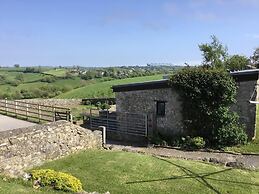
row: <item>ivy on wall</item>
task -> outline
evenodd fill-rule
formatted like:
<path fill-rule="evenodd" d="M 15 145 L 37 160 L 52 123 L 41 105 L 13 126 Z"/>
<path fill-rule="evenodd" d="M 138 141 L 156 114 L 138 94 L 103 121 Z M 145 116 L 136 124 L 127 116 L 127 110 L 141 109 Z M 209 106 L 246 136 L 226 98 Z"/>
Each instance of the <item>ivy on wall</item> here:
<path fill-rule="evenodd" d="M 209 144 L 220 146 L 226 146 L 245 143 L 247 141 L 247 137 L 244 131 L 244 127 L 240 125 L 238 115 L 230 110 L 230 106 L 235 103 L 236 89 L 236 85 L 234 81 L 226 71 L 213 68 L 196 67 L 192 68 L 185 68 L 170 77 L 170 85 L 180 91 L 180 94 L 183 100 L 183 118 L 186 131 L 189 135 L 200 136 L 206 139 Z"/>

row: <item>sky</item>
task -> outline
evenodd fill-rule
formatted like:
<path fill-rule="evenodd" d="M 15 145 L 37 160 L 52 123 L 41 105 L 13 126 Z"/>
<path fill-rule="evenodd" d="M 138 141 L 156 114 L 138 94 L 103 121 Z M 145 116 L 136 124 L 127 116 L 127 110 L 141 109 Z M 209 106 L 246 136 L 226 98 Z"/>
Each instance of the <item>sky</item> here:
<path fill-rule="evenodd" d="M 210 36 L 215 34 L 221 42 L 228 47 L 229 55 L 238 54 L 251 56 L 255 48 L 259 46 L 259 0 L 0 0 L 0 66 L 11 66 L 18 64 L 25 66 L 39 65 L 68 66 L 76 65 L 87 66 L 144 65 L 148 63 L 169 63 L 181 65 L 186 62 L 190 64 L 198 64 L 203 60 L 197 45 L 211 41 Z"/>

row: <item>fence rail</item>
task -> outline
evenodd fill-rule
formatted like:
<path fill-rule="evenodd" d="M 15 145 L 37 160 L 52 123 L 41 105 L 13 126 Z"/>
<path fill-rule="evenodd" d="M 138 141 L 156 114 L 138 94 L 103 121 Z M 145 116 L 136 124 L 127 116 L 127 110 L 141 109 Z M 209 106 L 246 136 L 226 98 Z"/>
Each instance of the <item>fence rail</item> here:
<path fill-rule="evenodd" d="M 30 103 L 17 100 L 10 100 L 4 99 L 6 100 L 0 100 L 0 114 L 4 114 L 10 116 L 14 116 L 18 118 L 27 119 L 25 120 L 30 120 L 33 122 L 50 122 L 60 120 L 64 120 L 71 121 L 72 117 L 70 109 L 61 107 L 44 105 L 34 103 Z"/>

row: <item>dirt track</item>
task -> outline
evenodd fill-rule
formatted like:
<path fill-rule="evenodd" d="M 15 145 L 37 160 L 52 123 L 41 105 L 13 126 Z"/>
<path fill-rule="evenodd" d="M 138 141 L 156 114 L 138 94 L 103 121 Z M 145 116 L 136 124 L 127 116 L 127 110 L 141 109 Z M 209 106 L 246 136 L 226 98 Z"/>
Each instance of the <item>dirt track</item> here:
<path fill-rule="evenodd" d="M 19 128 L 27 127 L 32 126 L 37 124 L 29 122 L 21 120 L 20 120 L 13 118 L 2 115 L 0 115 L 0 131 L 10 130 L 18 128 Z"/>

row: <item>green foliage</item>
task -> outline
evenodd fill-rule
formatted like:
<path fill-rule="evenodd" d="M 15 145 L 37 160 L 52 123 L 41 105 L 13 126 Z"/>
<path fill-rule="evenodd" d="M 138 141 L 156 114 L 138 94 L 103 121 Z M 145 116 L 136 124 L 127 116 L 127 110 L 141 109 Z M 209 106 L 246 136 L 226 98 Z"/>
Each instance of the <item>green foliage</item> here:
<path fill-rule="evenodd" d="M 251 61 L 254 66 L 258 68 L 259 68 L 259 47 L 257 48 L 256 48 L 254 52 L 252 58 L 251 56 Z"/>
<path fill-rule="evenodd" d="M 224 126 L 223 126 L 217 130 L 216 129 L 216 134 L 215 132 L 214 137 L 219 146 L 224 146 L 222 147 L 229 146 L 245 144 L 247 141 L 247 136 L 242 127 L 237 126 L 239 125 L 233 124 L 229 124 Z"/>
<path fill-rule="evenodd" d="M 70 72 L 66 72 L 65 75 L 64 79 L 65 78 L 66 79 L 73 79 L 74 77 L 72 73 Z"/>
<path fill-rule="evenodd" d="M 49 169 L 42 169 L 38 170 L 32 170 L 31 174 L 32 176 L 32 180 L 39 180 L 41 185 L 44 186 L 50 186 L 57 190 L 61 190 L 71 192 L 78 192 L 83 190 L 81 181 L 75 177 L 69 174 L 61 172 L 59 172 Z"/>
<path fill-rule="evenodd" d="M 200 51 L 202 52 L 203 58 L 203 64 L 206 66 L 220 68 L 224 67 L 224 62 L 226 59 L 228 55 L 227 51 L 227 47 L 222 45 L 222 43 L 218 40 L 216 36 L 212 35 L 211 37 L 212 41 L 211 43 L 200 44 L 199 47 Z"/>
<path fill-rule="evenodd" d="M 231 71 L 237 70 L 241 70 L 246 69 L 249 64 L 249 59 L 247 57 L 238 55 L 234 55 L 230 57 L 231 58 L 226 59 L 225 64 L 226 68 Z"/>
<path fill-rule="evenodd" d="M 171 86 L 179 90 L 183 100 L 183 115 L 186 132 L 193 136 L 200 136 L 204 138 L 214 145 L 224 146 L 226 143 L 215 135 L 221 133 L 217 130 L 223 129 L 227 129 L 230 124 L 233 128 L 237 130 L 236 138 L 240 138 L 240 141 L 232 141 L 228 143 L 243 143 L 245 142 L 242 134 L 237 134 L 238 132 L 242 132 L 243 128 L 239 123 L 237 115 L 228 109 L 235 102 L 236 86 L 234 81 L 227 72 L 219 69 L 210 69 L 198 67 L 199 68 L 186 68 L 171 77 Z M 220 134 L 219 137 L 223 137 Z"/>
<path fill-rule="evenodd" d="M 188 136 L 184 138 L 182 138 L 182 147 L 190 149 L 190 148 L 193 149 L 200 149 L 205 147 L 205 142 L 203 138 L 204 137 L 196 137 L 190 138 L 192 137 Z"/>
<path fill-rule="evenodd" d="M 103 103 L 101 104 L 97 107 L 103 110 L 107 110 L 111 108 L 111 106 L 110 105 L 106 103 Z"/>
<path fill-rule="evenodd" d="M 51 98 L 58 95 L 62 93 L 62 88 L 55 86 L 48 85 L 50 86 L 45 85 L 47 86 L 42 86 L 38 88 L 28 89 L 21 89 L 20 94 L 21 92 L 22 98 L 26 99 L 37 98 Z"/>
<path fill-rule="evenodd" d="M 1 75 L 0 73 L 0 84 L 2 84 L 6 82 L 6 76 L 5 75 Z"/>
<path fill-rule="evenodd" d="M 26 70 L 25 68 L 24 73 L 41 73 L 42 71 L 41 67 L 40 66 L 38 67 L 26 67 Z"/>
<path fill-rule="evenodd" d="M 56 81 L 57 80 L 55 76 L 46 76 L 42 78 L 41 81 L 42 82 L 52 83 Z"/>
<path fill-rule="evenodd" d="M 15 79 L 18 81 L 23 82 L 24 81 L 24 77 L 22 73 L 20 73 L 16 75 Z"/>

